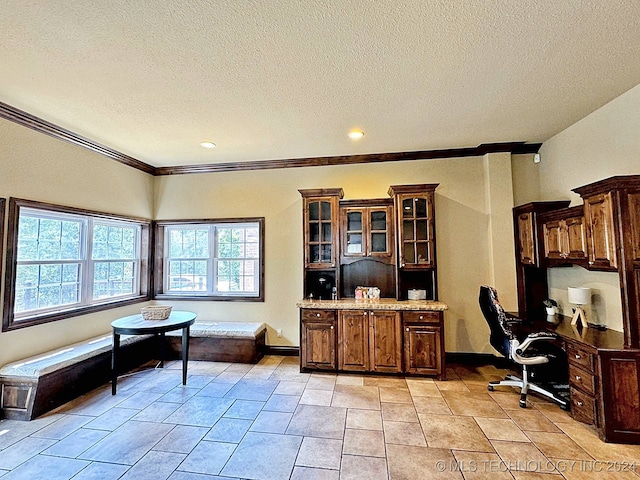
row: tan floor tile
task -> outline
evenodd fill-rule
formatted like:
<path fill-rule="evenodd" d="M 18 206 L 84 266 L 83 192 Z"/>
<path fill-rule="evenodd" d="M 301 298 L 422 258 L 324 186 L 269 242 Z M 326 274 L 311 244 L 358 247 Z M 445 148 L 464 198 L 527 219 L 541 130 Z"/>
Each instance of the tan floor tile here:
<path fill-rule="evenodd" d="M 578 422 L 572 421 L 573 422 L 557 424 L 560 429 L 594 458 L 598 460 L 617 462 L 631 462 L 640 458 L 640 445 L 633 445 L 606 443 L 601 440 L 591 428 Z M 640 471 L 640 464 L 638 468 Z"/>
<path fill-rule="evenodd" d="M 305 385 L 299 382 L 280 381 L 273 393 L 279 395 L 301 395 L 304 391 Z"/>
<path fill-rule="evenodd" d="M 346 429 L 344 437 L 343 452 L 344 455 L 359 455 L 371 457 L 386 457 L 383 432 L 371 430 Z"/>
<path fill-rule="evenodd" d="M 305 437 L 300 448 L 295 464 L 301 466 L 339 470 L 340 466 L 343 444 L 342 440 L 309 437 Z"/>
<path fill-rule="evenodd" d="M 422 429 L 419 423 L 409 423 L 388 421 L 384 421 L 383 423 L 385 443 L 390 444 L 405 445 L 426 446 L 426 443 Z"/>
<path fill-rule="evenodd" d="M 356 429 L 375 430 L 382 431 L 382 417 L 380 411 L 372 410 L 362 410 L 349 408 L 347 411 L 346 427 L 352 429 Z"/>
<path fill-rule="evenodd" d="M 380 399 L 381 402 L 398 403 L 412 404 L 413 402 L 412 398 L 409 392 L 408 388 L 383 387 L 379 387 Z"/>
<path fill-rule="evenodd" d="M 471 395 L 455 391 L 443 391 L 443 397 L 454 415 L 464 415 L 480 417 L 503 418 L 509 418 L 504 411 L 487 393 L 475 393 Z"/>
<path fill-rule="evenodd" d="M 307 467 L 295 466 L 290 479 L 291 480 L 339 480 L 340 471 L 336 470 L 331 470 Z"/>
<path fill-rule="evenodd" d="M 380 410 L 380 405 L 378 387 L 370 386 L 336 385 L 331 405 L 340 407 L 364 409 Z"/>
<path fill-rule="evenodd" d="M 407 384 L 404 378 L 391 377 L 379 376 L 364 376 L 364 386 L 390 387 L 403 388 L 407 388 Z"/>
<path fill-rule="evenodd" d="M 336 384 L 347 385 L 355 385 L 360 386 L 364 385 L 364 377 L 355 375 L 339 375 L 336 380 Z"/>
<path fill-rule="evenodd" d="M 552 457 L 579 460 L 590 460 L 593 458 L 569 437 L 563 433 L 535 432 L 524 432 L 546 457 Z"/>
<path fill-rule="evenodd" d="M 418 423 L 418 419 L 416 410 L 413 404 L 391 403 L 383 403 L 381 405 L 383 418 L 385 421 L 412 422 Z"/>
<path fill-rule="evenodd" d="M 512 442 L 493 440 L 491 443 L 502 460 L 508 467 L 512 471 L 523 471 L 541 473 L 551 473 L 556 471 L 552 463 L 540 452 L 536 446 L 531 443 L 517 442 Z"/>
<path fill-rule="evenodd" d="M 510 388 L 501 388 L 500 390 L 496 390 L 492 392 L 488 392 L 492 399 L 497 403 L 504 409 L 514 409 L 519 408 L 520 393 L 516 389 Z"/>
<path fill-rule="evenodd" d="M 563 423 L 572 422 L 573 420 L 568 412 L 561 409 L 558 405 L 552 404 L 544 404 L 537 404 L 533 407 L 541 412 L 547 418 L 554 423 Z"/>
<path fill-rule="evenodd" d="M 516 442 L 529 442 L 529 439 L 511 419 L 501 419 L 479 417 L 474 418 L 486 436 L 491 440 L 500 440 Z"/>
<path fill-rule="evenodd" d="M 320 390 L 326 390 L 330 391 L 334 390 L 336 382 L 336 376 L 334 375 L 320 376 L 312 374 L 307 383 L 307 389 Z"/>
<path fill-rule="evenodd" d="M 440 391 L 454 391 L 469 392 L 470 390 L 463 381 L 459 380 L 449 379 L 445 381 L 435 381 L 436 385 Z"/>
<path fill-rule="evenodd" d="M 484 452 L 474 452 L 456 450 L 452 451 L 456 461 L 456 465 L 463 473 L 465 480 L 513 480 L 512 475 L 507 471 L 507 467 L 497 454 Z"/>
<path fill-rule="evenodd" d="M 631 469 L 626 469 L 622 470 L 622 466 L 618 463 L 611 463 L 596 461 L 583 461 L 556 459 L 551 459 L 554 463 L 558 471 L 568 480 L 590 480 L 596 478 L 600 480 L 638 480 L 639 475 Z"/>
<path fill-rule="evenodd" d="M 413 380 L 407 379 L 406 382 L 410 392 L 412 396 L 441 396 L 440 391 L 433 380 L 429 381 L 423 380 L 424 381 L 417 380 Z"/>
<path fill-rule="evenodd" d="M 434 448 L 439 448 L 488 452 L 494 452 L 494 449 L 480 428 L 472 417 L 444 415 L 418 414 L 419 418 L 428 446 Z"/>
<path fill-rule="evenodd" d="M 300 400 L 300 404 L 314 405 L 329 406 L 331 405 L 333 395 L 333 391 L 319 390 L 314 390 L 306 389 L 303 393 Z"/>
<path fill-rule="evenodd" d="M 542 431 L 552 433 L 558 433 L 561 431 L 538 410 L 530 408 L 522 409 L 522 408 L 515 409 L 505 409 L 504 411 L 510 416 L 522 431 Z"/>
<path fill-rule="evenodd" d="M 282 363 L 285 357 L 280 355 L 266 355 L 259 361 L 257 365 L 262 366 L 273 366 L 275 367 Z"/>
<path fill-rule="evenodd" d="M 343 455 L 340 477 L 340 480 L 361 480 L 365 478 L 368 480 L 388 480 L 387 469 L 387 462 L 385 458 L 380 458 L 363 456 Z"/>
<path fill-rule="evenodd" d="M 511 473 L 516 480 L 559 480 L 563 479 L 559 472 L 540 473 L 538 472 L 516 471 L 511 471 Z"/>
<path fill-rule="evenodd" d="M 462 474 L 456 470 L 455 460 L 450 450 L 444 449 L 415 446 L 397 445 L 387 445 L 387 453 L 389 465 L 390 480 L 397 480 L 440 479 L 445 480 L 463 479 Z"/>
<path fill-rule="evenodd" d="M 414 403 L 415 408 L 417 413 L 432 414 L 436 414 L 451 415 L 452 413 L 448 405 L 445 401 L 443 397 L 439 396 L 439 397 L 432 396 L 428 397 L 419 397 L 415 396 L 417 397 L 413 397 Z"/>

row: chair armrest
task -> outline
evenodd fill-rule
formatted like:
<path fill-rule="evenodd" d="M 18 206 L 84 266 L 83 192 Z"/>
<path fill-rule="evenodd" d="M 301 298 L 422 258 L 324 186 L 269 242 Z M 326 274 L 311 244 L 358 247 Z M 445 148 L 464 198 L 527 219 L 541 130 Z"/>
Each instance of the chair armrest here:
<path fill-rule="evenodd" d="M 524 341 L 520 344 L 516 350 L 517 355 L 522 355 L 533 343 L 540 340 L 545 341 L 557 340 L 560 337 L 556 334 L 551 332 L 536 332 L 538 333 L 533 333 L 527 336 Z"/>
<path fill-rule="evenodd" d="M 518 317 L 514 314 L 509 312 L 505 312 L 505 314 L 506 322 L 511 325 L 520 324 L 522 324 L 522 319 Z"/>

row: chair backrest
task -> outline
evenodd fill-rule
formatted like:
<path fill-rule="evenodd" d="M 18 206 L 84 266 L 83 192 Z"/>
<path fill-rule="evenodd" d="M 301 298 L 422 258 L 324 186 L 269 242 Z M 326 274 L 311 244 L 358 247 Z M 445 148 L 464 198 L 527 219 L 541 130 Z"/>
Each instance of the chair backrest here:
<path fill-rule="evenodd" d="M 483 314 L 490 328 L 491 333 L 490 338 L 491 345 L 500 353 L 509 359 L 510 356 L 510 340 L 516 338 L 506 320 L 506 315 L 504 309 L 499 302 L 496 290 L 492 287 L 488 286 L 480 286 L 479 303 Z"/>

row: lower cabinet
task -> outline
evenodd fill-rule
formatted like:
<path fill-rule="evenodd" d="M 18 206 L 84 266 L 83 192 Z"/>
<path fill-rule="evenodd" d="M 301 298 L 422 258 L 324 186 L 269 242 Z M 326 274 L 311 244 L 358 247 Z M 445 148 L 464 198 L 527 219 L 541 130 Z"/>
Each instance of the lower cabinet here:
<path fill-rule="evenodd" d="M 328 370 L 335 370 L 337 366 L 336 357 L 336 336 L 337 332 L 336 323 L 336 313 L 332 310 L 301 310 L 301 350 L 300 355 L 301 367 L 305 369 Z"/>
<path fill-rule="evenodd" d="M 402 355 L 402 339 L 400 327 L 400 316 L 398 312 L 392 311 L 347 310 L 339 311 L 338 342 L 338 364 L 340 370 L 349 371 L 370 371 L 377 372 L 398 373 L 402 371 L 401 359 Z"/>
<path fill-rule="evenodd" d="M 351 310 L 301 309 L 301 335 L 300 360 L 302 370 L 334 370 L 359 372 L 404 373 L 437 377 L 443 380 L 445 375 L 443 312 L 438 311 Z"/>

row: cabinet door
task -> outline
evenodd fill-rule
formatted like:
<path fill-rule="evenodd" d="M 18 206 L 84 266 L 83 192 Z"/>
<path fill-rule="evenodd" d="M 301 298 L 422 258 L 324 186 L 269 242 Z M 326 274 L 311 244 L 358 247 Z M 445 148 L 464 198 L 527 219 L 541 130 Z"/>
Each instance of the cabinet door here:
<path fill-rule="evenodd" d="M 401 372 L 401 349 L 402 342 L 400 312 L 390 312 L 376 311 L 369 314 L 370 328 L 370 338 L 369 343 L 370 347 L 371 371 L 380 372 L 394 373 Z"/>
<path fill-rule="evenodd" d="M 302 368 L 308 368 L 328 370 L 335 370 L 337 365 L 336 362 L 336 336 L 335 319 L 331 320 L 303 320 L 302 324 L 301 355 L 301 364 Z"/>
<path fill-rule="evenodd" d="M 434 254 L 433 209 L 432 196 L 428 194 L 401 194 L 398 199 L 399 247 L 401 259 L 400 268 L 432 268 L 434 263 Z"/>
<path fill-rule="evenodd" d="M 424 325 L 410 325 L 404 324 L 404 369 L 406 373 L 422 374 L 429 375 L 442 375 L 442 358 L 441 327 L 436 327 Z"/>
<path fill-rule="evenodd" d="M 584 219 L 583 215 L 578 217 L 573 217 L 565 219 L 566 249 L 565 253 L 566 253 L 568 259 L 577 260 L 585 259 L 587 255 L 586 251 L 586 238 L 584 224 Z"/>
<path fill-rule="evenodd" d="M 308 268 L 316 268 L 321 269 L 334 268 L 336 264 L 336 255 L 337 217 L 337 198 L 329 197 L 311 198 L 305 198 L 304 218 L 305 216 L 305 266 Z"/>
<path fill-rule="evenodd" d="M 393 257 L 394 248 L 393 235 L 392 207 L 388 206 L 386 207 L 372 207 L 367 210 L 367 255 L 383 259 L 389 259 Z"/>
<path fill-rule="evenodd" d="M 564 259 L 566 256 L 566 248 L 564 244 L 564 221 L 559 220 L 545 222 L 543 225 L 544 239 L 544 257 L 548 259 L 557 260 Z"/>
<path fill-rule="evenodd" d="M 520 263 L 524 265 L 535 265 L 536 261 L 534 239 L 534 225 L 533 214 L 530 212 L 519 214 L 518 219 L 518 235 L 519 255 Z"/>
<path fill-rule="evenodd" d="M 617 270 L 615 235 L 613 227 L 612 197 L 610 193 L 593 196 L 585 199 L 584 207 L 585 209 L 585 218 L 587 225 L 587 239 L 588 261 L 589 267 L 607 270 Z"/>
<path fill-rule="evenodd" d="M 367 254 L 366 231 L 365 224 L 367 217 L 366 212 L 366 208 L 345 208 L 341 210 L 342 238 L 342 255 L 345 257 L 365 257 Z"/>
<path fill-rule="evenodd" d="M 351 371 L 367 371 L 369 367 L 369 342 L 368 338 L 369 332 L 369 316 L 367 311 L 356 310 L 350 311 L 347 310 L 339 312 L 339 341 L 338 364 L 340 370 Z"/>

